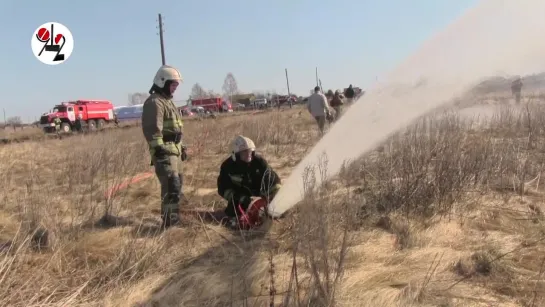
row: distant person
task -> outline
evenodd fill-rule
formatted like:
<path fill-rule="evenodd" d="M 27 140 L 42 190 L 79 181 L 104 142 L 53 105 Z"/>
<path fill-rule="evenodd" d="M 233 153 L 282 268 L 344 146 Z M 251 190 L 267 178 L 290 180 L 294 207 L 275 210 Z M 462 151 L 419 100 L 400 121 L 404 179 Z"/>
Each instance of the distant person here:
<path fill-rule="evenodd" d="M 262 206 L 271 201 L 281 187 L 281 181 L 279 176 L 269 165 L 263 157 L 255 153 L 256 146 L 252 140 L 239 134 L 233 141 L 231 145 L 231 155 L 221 164 L 220 171 L 217 181 L 217 190 L 219 195 L 227 201 L 227 205 L 225 212 L 228 220 L 227 223 L 229 227 L 236 228 L 240 223 L 240 217 L 246 213 L 264 208 L 251 208 L 250 205 L 255 206 L 252 201 L 252 197 L 260 197 L 268 202 L 259 202 Z"/>
<path fill-rule="evenodd" d="M 59 116 L 60 115 L 56 115 L 53 121 L 54 122 L 56 134 L 59 135 L 61 130 L 61 126 L 62 122 Z"/>
<path fill-rule="evenodd" d="M 114 114 L 114 123 L 116 127 L 119 127 L 119 120 L 117 114 Z"/>
<path fill-rule="evenodd" d="M 333 98 L 334 94 L 334 92 L 330 89 L 329 89 L 326 94 L 326 97 L 330 100 Z"/>
<path fill-rule="evenodd" d="M 516 77 L 511 86 L 512 94 L 515 98 L 515 102 L 518 104 L 520 103 L 521 97 L 521 90 L 523 86 L 523 84 L 521 78 L 522 77 Z"/>
<path fill-rule="evenodd" d="M 343 102 L 341 98 L 338 89 L 334 94 L 332 99 L 330 103 L 331 107 L 335 110 L 335 114 L 334 121 L 338 120 L 342 113 L 342 110 Z"/>
<path fill-rule="evenodd" d="M 83 132 L 83 124 L 82 126 L 83 118 L 81 113 L 79 113 L 77 118 L 75 122 L 75 130 L 78 132 Z"/>
<path fill-rule="evenodd" d="M 344 95 L 347 99 L 347 103 L 348 105 L 352 104 L 355 97 L 355 89 L 354 91 L 353 87 L 351 83 L 348 88 L 345 91 Z"/>
<path fill-rule="evenodd" d="M 314 87 L 314 92 L 308 99 L 308 107 L 307 105 L 308 110 L 315 119 L 318 125 L 321 136 L 324 134 L 325 123 L 328 117 L 330 116 L 329 105 L 327 98 L 320 90 L 319 86 Z"/>

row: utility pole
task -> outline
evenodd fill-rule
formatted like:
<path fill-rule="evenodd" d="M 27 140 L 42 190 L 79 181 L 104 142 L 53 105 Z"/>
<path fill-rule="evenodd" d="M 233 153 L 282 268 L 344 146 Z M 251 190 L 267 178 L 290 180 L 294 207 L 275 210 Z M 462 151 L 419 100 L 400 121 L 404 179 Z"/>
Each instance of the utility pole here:
<path fill-rule="evenodd" d="M 6 124 L 6 113 L 5 108 L 3 108 L 3 112 L 4 124 Z"/>
<path fill-rule="evenodd" d="M 291 109 L 292 107 L 291 94 L 290 92 L 289 81 L 287 68 L 286 67 L 285 72 L 287 85 L 288 95 L 288 102 Z"/>
<path fill-rule="evenodd" d="M 286 67 L 285 72 L 287 85 L 288 95 L 291 95 L 290 90 L 289 81 L 287 68 Z"/>
<path fill-rule="evenodd" d="M 160 41 L 161 53 L 162 61 L 162 65 L 166 65 L 165 54 L 164 46 L 164 42 L 163 33 L 164 33 L 163 28 L 162 15 L 160 14 L 158 14 L 159 32 Z"/>
<path fill-rule="evenodd" d="M 318 70 L 317 66 L 315 71 L 316 79 L 316 86 L 319 86 Z"/>

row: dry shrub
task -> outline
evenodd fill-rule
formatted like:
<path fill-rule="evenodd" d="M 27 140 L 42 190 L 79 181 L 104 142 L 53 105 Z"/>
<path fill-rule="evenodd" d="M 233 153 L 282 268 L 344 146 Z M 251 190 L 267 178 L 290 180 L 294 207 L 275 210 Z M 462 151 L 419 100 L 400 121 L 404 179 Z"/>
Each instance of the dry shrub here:
<path fill-rule="evenodd" d="M 465 197 L 470 190 L 492 188 L 508 185 L 514 191 L 523 193 L 524 183 L 540 174 L 543 160 L 536 152 L 527 150 L 527 139 L 505 138 L 494 128 L 501 126 L 511 133 L 524 134 L 533 129 L 527 125 L 515 125 L 512 119 L 530 115 L 530 119 L 539 118 L 545 113 L 544 108 L 538 108 L 529 113 L 525 110 L 518 112 L 503 109 L 500 113 L 484 124 L 489 128 L 485 130 L 479 128 L 472 119 L 462 118 L 455 114 L 445 113 L 438 117 L 426 117 L 416 122 L 406 130 L 394 135 L 380 147 L 380 150 L 358 161 L 346 165 L 341 171 L 340 176 L 344 181 L 353 186 L 358 186 L 357 192 L 364 193 L 363 215 L 372 212 L 388 213 L 401 210 L 404 214 L 430 217 L 437 214 L 447 214 L 452 212 L 452 205 Z"/>
<path fill-rule="evenodd" d="M 450 218 L 454 212 L 463 218 L 479 207 L 468 207 L 469 202 L 497 191 L 509 199 L 514 195 L 542 198 L 539 182 L 544 163 L 542 154 L 544 150 L 543 123 L 545 112 L 543 105 L 529 104 L 521 108 L 504 107 L 495 115 L 478 121 L 474 118 L 460 118 L 457 114 L 446 113 L 424 117 L 405 130 L 394 135 L 375 152 L 357 161 L 345 165 L 340 174 L 341 181 L 353 187 L 354 197 L 361 198 L 359 215 L 362 219 L 361 225 L 370 225 L 381 228 L 395 235 L 398 248 L 402 249 L 419 245 L 417 231 L 439 221 L 445 216 Z M 514 297 L 530 307 L 543 292 L 541 282 L 533 278 L 524 282 L 529 275 L 521 273 L 523 263 L 515 263 L 507 259 L 491 261 L 497 255 L 488 250 L 474 253 L 471 262 L 475 264 L 464 269 L 462 264 L 458 264 L 458 271 L 470 271 L 463 274 L 467 279 L 481 283 L 485 280 L 475 277 L 486 275 L 486 286 L 502 295 Z M 539 208 L 531 210 L 527 218 L 511 217 L 509 212 L 497 211 L 505 218 L 497 221 L 492 230 L 504 233 L 542 238 L 543 228 L 539 224 Z M 541 276 L 540 259 L 531 259 L 532 274 Z M 518 225 L 509 224 L 508 220 L 518 220 Z M 543 248 L 541 241 L 532 248 Z"/>
<path fill-rule="evenodd" d="M 25 141 L 32 140 L 36 140 L 45 139 L 44 134 L 40 128 L 33 126 L 27 126 L 16 129 L 8 127 L 3 127 L 5 128 L 0 127 L 0 143 L 7 143 Z"/>
<path fill-rule="evenodd" d="M 355 176 L 360 179 L 361 189 L 365 198 L 365 209 L 386 213 L 401 210 L 407 215 L 415 213 L 419 215 L 430 216 L 439 213 L 449 213 L 453 203 L 462 197 L 464 190 L 468 184 L 474 184 L 480 180 L 493 152 L 490 144 L 484 137 L 474 142 L 466 135 L 468 123 L 454 114 L 445 114 L 441 119 L 425 118 L 416 123 L 404 132 L 394 135 L 388 142 L 383 145 L 381 152 L 359 161 L 357 167 L 345 167 L 341 175 L 346 181 Z M 354 174 L 354 169 L 358 169 L 360 174 Z"/>
<path fill-rule="evenodd" d="M 340 286 L 351 241 L 350 229 L 354 228 L 356 208 L 355 203 L 345 195 L 337 195 L 333 186 L 329 185 L 326 180 L 328 176 L 327 163 L 327 156 L 323 155 L 317 165 L 307 167 L 304 176 L 305 199 L 298 206 L 290 221 L 291 225 L 289 240 L 292 253 L 292 270 L 288 290 L 283 300 L 283 306 L 334 306 L 338 303 L 336 296 Z M 321 177 L 322 186 L 317 189 L 316 182 L 317 175 Z"/>
<path fill-rule="evenodd" d="M 70 291 L 80 287 L 77 296 L 112 283 L 111 279 L 118 281 L 133 279 L 146 272 L 144 268 L 162 248 L 135 249 L 139 244 L 129 241 L 119 240 L 115 246 L 110 246 L 112 238 L 103 238 L 108 241 L 103 251 L 110 256 L 100 260 L 92 260 L 92 253 L 101 253 L 100 249 L 89 250 L 87 232 L 100 216 L 116 215 L 126 205 L 124 197 L 112 199 L 104 196 L 104 192 L 107 188 L 148 169 L 141 161 L 147 157 L 147 149 L 141 138 L 134 138 L 134 131 L 118 130 L 83 137 L 79 136 L 70 138 L 68 142 L 54 141 L 43 143 L 25 143 L 23 153 L 12 152 L 12 148 L 3 152 L 12 163 L 3 165 L 3 173 L 7 175 L 2 193 L 4 202 L 1 210 L 11 214 L 12 220 L 19 221 L 17 232 L 12 235 L 9 249 L 2 257 L 0 271 L 4 278 L 2 284 L 2 304 L 11 306 L 55 303 L 71 305 Z M 29 248 L 36 249 L 47 251 L 41 255 L 35 255 Z"/>
<path fill-rule="evenodd" d="M 464 279 L 469 279 L 473 282 L 479 284 L 485 284 L 487 287 L 500 294 L 517 298 L 524 306 L 531 306 L 536 297 L 537 292 L 541 295 L 545 292 L 545 288 L 540 280 L 542 275 L 543 267 L 539 267 L 535 272 L 538 277 L 529 279 L 520 272 L 520 268 L 512 263 L 513 260 L 511 255 L 499 252 L 498 249 L 488 245 L 487 247 L 473 253 L 469 257 L 461 259 L 453 265 L 453 270 Z M 543 265 L 543 260 L 539 259 L 536 263 Z"/>

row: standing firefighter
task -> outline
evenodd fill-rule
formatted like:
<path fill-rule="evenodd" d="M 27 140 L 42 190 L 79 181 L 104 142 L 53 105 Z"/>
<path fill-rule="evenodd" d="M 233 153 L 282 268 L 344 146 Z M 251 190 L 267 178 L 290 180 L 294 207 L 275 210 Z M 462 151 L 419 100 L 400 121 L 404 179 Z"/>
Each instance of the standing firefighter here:
<path fill-rule="evenodd" d="M 151 163 L 154 167 L 161 186 L 161 215 L 163 222 L 163 227 L 169 227 L 179 222 L 179 203 L 183 195 L 182 190 L 183 178 L 180 171 L 181 161 L 187 158 L 182 142 L 182 133 L 183 123 L 178 110 L 171 99 L 179 84 L 183 82 L 182 77 L 177 69 L 171 66 L 163 65 L 157 72 L 150 90 L 150 95 L 143 105 L 142 122 L 143 135 L 148 143 L 151 157 Z"/>
<path fill-rule="evenodd" d="M 61 120 L 59 117 L 59 115 L 56 115 L 55 119 L 53 121 L 55 125 L 55 130 L 58 135 L 60 133 L 62 121 Z"/>
<path fill-rule="evenodd" d="M 233 227 L 243 224 L 240 217 L 251 211 L 258 210 L 262 208 L 253 208 L 249 205 L 258 203 L 263 206 L 273 199 L 281 186 L 281 180 L 275 171 L 271 169 L 266 160 L 255 152 L 255 145 L 253 141 L 246 137 L 239 135 L 234 140 L 231 146 L 231 156 L 222 163 L 217 181 L 218 194 L 228 202 L 225 212 L 228 218 L 228 226 Z M 266 202 L 256 202 L 252 203 L 251 197 L 261 197 Z M 257 221 L 248 221 L 251 224 Z M 256 215 L 250 215 L 257 219 Z"/>
<path fill-rule="evenodd" d="M 515 100 L 517 104 L 520 103 L 521 95 L 521 91 L 523 84 L 520 76 L 517 76 L 514 81 L 513 81 L 511 86 L 512 94 L 514 97 L 515 95 Z"/>

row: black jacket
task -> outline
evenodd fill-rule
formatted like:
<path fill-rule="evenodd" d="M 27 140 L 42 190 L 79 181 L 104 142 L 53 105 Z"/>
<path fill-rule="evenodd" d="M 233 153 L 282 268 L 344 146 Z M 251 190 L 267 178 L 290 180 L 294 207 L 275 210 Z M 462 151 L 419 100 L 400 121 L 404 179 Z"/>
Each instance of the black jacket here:
<path fill-rule="evenodd" d="M 274 185 L 282 183 L 279 177 L 269 166 L 266 160 L 261 156 L 254 154 L 252 161 L 249 164 L 240 160 L 235 161 L 230 157 L 223 162 L 220 169 L 220 173 L 217 179 L 217 189 L 220 196 L 224 197 L 227 190 L 231 190 L 237 194 L 243 194 L 249 196 L 260 196 Z"/>
<path fill-rule="evenodd" d="M 345 97 L 348 98 L 354 98 L 355 94 L 355 93 L 354 89 L 349 87 L 349 88 L 346 89 L 345 93 Z"/>

